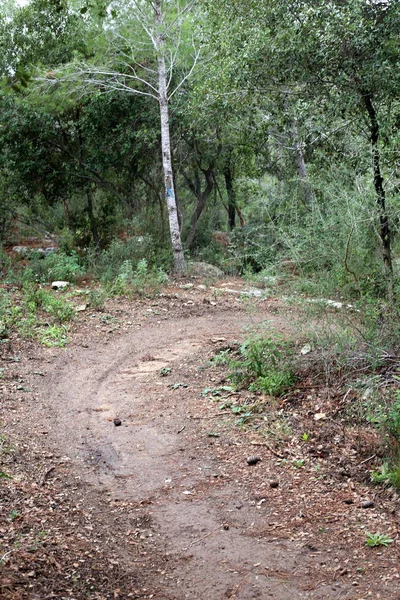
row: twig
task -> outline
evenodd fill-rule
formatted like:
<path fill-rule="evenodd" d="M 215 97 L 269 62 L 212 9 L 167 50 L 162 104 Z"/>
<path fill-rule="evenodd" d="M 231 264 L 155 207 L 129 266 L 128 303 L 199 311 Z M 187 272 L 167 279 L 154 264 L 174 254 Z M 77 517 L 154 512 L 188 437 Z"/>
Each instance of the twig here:
<path fill-rule="evenodd" d="M 360 466 L 374 459 L 375 457 L 376 459 L 376 454 L 375 454 L 370 457 L 366 459 L 361 462 L 360 462 L 358 466 Z"/>
<path fill-rule="evenodd" d="M 251 444 L 251 445 L 256 446 L 266 447 L 272 454 L 281 459 L 285 459 L 286 458 L 285 456 L 280 454 L 269 446 L 268 444 L 260 442 L 256 442 L 252 441 Z"/>
<path fill-rule="evenodd" d="M 202 541 L 215 533 L 215 531 L 211 531 L 202 537 L 197 539 L 192 542 L 185 548 L 182 549 L 185 551 L 186 551 L 194 545 L 201 542 Z"/>
<path fill-rule="evenodd" d="M 49 477 L 53 472 L 55 470 L 55 466 L 52 466 L 47 470 L 43 476 L 41 483 L 41 484 L 43 487 Z"/>
<path fill-rule="evenodd" d="M 11 550 L 7 552 L 2 556 L 0 558 L 0 565 L 3 565 L 9 555 L 11 555 L 13 551 Z"/>
<path fill-rule="evenodd" d="M 183 432 L 185 430 L 186 426 L 185 424 L 181 429 L 177 431 L 177 434 L 179 434 Z"/>
<path fill-rule="evenodd" d="M 252 573 L 250 572 L 245 575 L 236 587 L 230 597 L 232 598 L 236 598 L 238 593 L 243 586 L 246 581 Z"/>

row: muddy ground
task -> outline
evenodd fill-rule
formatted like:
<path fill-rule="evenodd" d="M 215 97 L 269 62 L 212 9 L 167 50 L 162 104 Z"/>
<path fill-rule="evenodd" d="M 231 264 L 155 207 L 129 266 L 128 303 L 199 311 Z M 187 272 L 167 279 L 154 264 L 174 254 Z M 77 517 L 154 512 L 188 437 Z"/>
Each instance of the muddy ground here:
<path fill-rule="evenodd" d="M 340 389 L 328 389 L 303 375 L 295 391 L 279 400 L 259 397 L 260 411 L 247 421 L 231 408 L 250 403 L 249 392 L 234 394 L 220 388 L 227 385 L 225 368 L 209 361 L 217 353 L 246 338 L 250 331 L 274 331 L 297 336 L 299 352 L 308 335 L 299 332 L 294 310 L 278 299 L 242 296 L 229 291 L 245 288 L 241 281 L 220 282 L 215 290 L 195 283 L 193 289 L 177 284 L 152 299 L 110 300 L 104 309 L 80 312 L 68 347 L 46 349 L 16 338 L 3 344 L 0 385 L 1 398 L 0 561 L 0 596 L 6 600 L 156 598 L 160 600 L 209 599 L 368 599 L 399 600 L 399 498 L 393 490 L 370 486 L 368 473 L 381 458 L 377 434 L 339 416 L 345 393 Z M 386 534 L 393 542 L 387 547 L 368 548 L 365 532 Z M 262 459 L 249 466 L 248 457 Z"/>

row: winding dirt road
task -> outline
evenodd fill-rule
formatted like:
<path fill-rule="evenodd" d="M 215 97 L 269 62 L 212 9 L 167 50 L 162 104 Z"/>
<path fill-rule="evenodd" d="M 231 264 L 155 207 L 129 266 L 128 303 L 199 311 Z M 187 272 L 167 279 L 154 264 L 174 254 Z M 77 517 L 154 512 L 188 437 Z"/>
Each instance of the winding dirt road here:
<path fill-rule="evenodd" d="M 154 317 L 137 327 L 99 341 L 98 336 L 87 337 L 87 343 L 69 348 L 50 360 L 40 387 L 41 402 L 38 415 L 47 414 L 49 444 L 69 461 L 76 478 L 87 487 L 87 503 L 94 528 L 98 519 L 110 520 L 110 531 L 120 542 L 120 557 L 128 568 L 141 574 L 141 588 L 122 598 L 156 598 L 160 600 L 207 600 L 272 598 L 276 600 L 329 599 L 400 598 L 395 588 L 388 587 L 382 597 L 379 581 L 375 587 L 355 574 L 360 558 L 346 548 L 345 539 L 329 539 L 319 546 L 302 531 L 301 514 L 297 524 L 285 529 L 285 520 L 292 516 L 280 508 L 283 497 L 297 514 L 306 501 L 294 473 L 292 482 L 273 490 L 268 483 L 278 470 L 276 457 L 265 448 L 260 448 L 261 464 L 250 468 L 245 460 L 254 450 L 246 436 L 218 415 L 217 407 L 200 396 L 203 387 L 217 385 L 207 367 L 216 339 L 229 342 L 245 337 L 244 329 L 266 321 L 278 330 L 284 330 L 286 318 L 270 312 L 268 304 L 257 303 L 251 312 L 232 303 L 231 307 L 190 310 L 191 314 Z M 99 514 L 91 505 L 91 489 L 107 498 L 110 511 Z M 350 575 L 340 577 L 335 569 L 354 559 L 354 570 Z M 120 512 L 118 525 L 111 518 L 117 505 Z M 257 471 L 257 486 L 252 478 Z"/>

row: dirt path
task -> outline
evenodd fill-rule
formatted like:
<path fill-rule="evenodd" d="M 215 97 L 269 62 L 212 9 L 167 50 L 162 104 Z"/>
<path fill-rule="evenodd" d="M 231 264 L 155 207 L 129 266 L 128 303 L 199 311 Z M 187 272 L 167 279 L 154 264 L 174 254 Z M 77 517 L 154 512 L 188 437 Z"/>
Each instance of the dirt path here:
<path fill-rule="evenodd" d="M 265 321 L 280 331 L 287 326 L 285 317 L 270 313 L 268 305 L 259 304 L 251 312 L 236 308 L 192 311 L 190 315 L 180 317 L 175 314 L 157 322 L 157 316 L 134 329 L 103 341 L 88 337 L 87 343 L 67 350 L 50 361 L 39 389 L 41 400 L 32 421 L 45 423 L 48 442 L 70 465 L 75 478 L 86 487 L 85 498 L 89 527 L 95 528 L 99 520 L 109 523 L 109 530 L 119 546 L 119 560 L 129 569 L 140 573 L 141 587 L 126 595 L 115 593 L 114 598 L 154 598 L 166 600 L 237 598 L 243 600 L 266 598 L 278 600 L 295 600 L 300 598 L 361 600 L 367 598 L 399 599 L 400 595 L 388 576 L 382 596 L 383 582 L 370 580 L 375 571 L 364 577 L 367 563 L 370 559 L 360 547 L 348 549 L 346 542 L 346 528 L 342 520 L 336 530 L 336 537 L 316 541 L 309 531 L 318 529 L 319 521 L 312 522 L 313 498 L 308 503 L 297 472 L 281 482 L 278 489 L 270 488 L 269 481 L 279 475 L 279 460 L 266 448 L 260 448 L 261 464 L 249 468 L 245 459 L 254 452 L 248 438 L 232 426 L 230 417 L 219 416 L 215 406 L 200 396 L 204 387 L 217 384 L 206 367 L 217 338 L 230 342 L 243 336 L 244 328 Z M 337 509 L 326 488 L 326 516 L 320 510 L 318 518 L 323 520 Z M 111 509 L 99 512 L 95 497 L 99 492 Z M 394 559 L 387 561 L 387 570 L 398 566 Z"/>

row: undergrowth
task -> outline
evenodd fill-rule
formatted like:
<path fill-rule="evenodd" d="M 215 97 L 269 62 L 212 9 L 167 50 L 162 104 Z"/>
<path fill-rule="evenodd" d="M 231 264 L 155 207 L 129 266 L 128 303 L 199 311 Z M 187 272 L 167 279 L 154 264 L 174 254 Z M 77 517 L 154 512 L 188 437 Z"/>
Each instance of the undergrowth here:
<path fill-rule="evenodd" d="M 289 343 L 279 336 L 274 334 L 267 337 L 260 335 L 249 336 L 234 354 L 226 350 L 214 358 L 214 362 L 227 365 L 229 370 L 228 378 L 236 389 L 247 389 L 252 392 L 261 392 L 271 396 L 280 396 L 292 386 L 295 381 L 295 376 L 293 370 L 292 354 Z"/>

